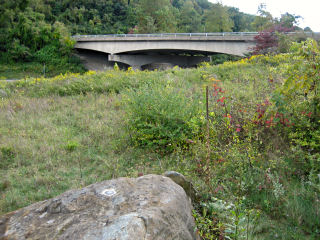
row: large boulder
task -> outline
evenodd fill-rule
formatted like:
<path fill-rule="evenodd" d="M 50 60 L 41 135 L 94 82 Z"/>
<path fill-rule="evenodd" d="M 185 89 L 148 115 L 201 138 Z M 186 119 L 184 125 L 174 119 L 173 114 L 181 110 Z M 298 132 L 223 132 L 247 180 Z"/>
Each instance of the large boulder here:
<path fill-rule="evenodd" d="M 169 178 L 156 175 L 147 175 L 135 179 L 127 178 L 121 178 L 93 184 L 80 190 L 71 190 L 55 198 L 36 203 L 24 208 L 0 217 L 0 239 L 34 239 L 50 239 L 121 240 L 180 240 L 197 239 L 195 231 L 195 224 L 192 215 L 192 207 L 184 190 Z"/>
<path fill-rule="evenodd" d="M 185 191 L 186 193 L 194 203 L 196 201 L 199 199 L 199 196 L 191 181 L 187 180 L 183 175 L 177 172 L 173 171 L 168 171 L 164 173 L 164 176 L 168 177 L 172 180 L 177 184 L 181 186 Z"/>

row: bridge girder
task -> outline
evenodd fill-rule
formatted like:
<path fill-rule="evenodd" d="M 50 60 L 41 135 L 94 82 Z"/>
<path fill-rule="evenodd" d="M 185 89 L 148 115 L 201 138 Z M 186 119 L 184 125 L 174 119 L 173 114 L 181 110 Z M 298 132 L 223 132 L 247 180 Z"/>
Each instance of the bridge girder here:
<path fill-rule="evenodd" d="M 207 41 L 209 42 L 201 41 L 159 41 L 161 42 L 151 41 L 125 42 L 121 41 L 109 42 L 99 42 L 78 42 L 75 46 L 76 49 L 83 49 L 96 51 L 103 52 L 109 54 L 119 54 L 143 51 L 144 52 L 155 52 L 163 50 L 167 50 L 185 52 L 189 51 L 208 54 L 221 53 L 238 56 L 243 56 L 247 53 L 255 46 L 255 42 L 249 42 L 241 41 L 237 42 L 227 41 Z"/>

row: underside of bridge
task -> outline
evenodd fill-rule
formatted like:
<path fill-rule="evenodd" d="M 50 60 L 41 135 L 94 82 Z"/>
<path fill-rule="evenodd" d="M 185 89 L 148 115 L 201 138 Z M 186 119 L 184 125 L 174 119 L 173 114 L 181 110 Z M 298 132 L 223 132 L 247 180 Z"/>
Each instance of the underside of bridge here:
<path fill-rule="evenodd" d="M 138 69 L 142 70 L 147 69 L 151 70 L 156 69 L 163 69 L 170 68 L 176 66 L 183 67 L 181 68 L 195 67 L 202 62 L 209 62 L 210 60 L 209 53 L 205 52 L 185 51 L 160 50 L 154 51 L 139 51 L 116 54 L 109 54 L 97 51 L 81 49 L 77 49 L 77 54 L 80 58 L 88 70 L 105 70 L 113 68 L 116 62 L 120 68 L 126 68 L 131 67 L 134 69 Z"/>

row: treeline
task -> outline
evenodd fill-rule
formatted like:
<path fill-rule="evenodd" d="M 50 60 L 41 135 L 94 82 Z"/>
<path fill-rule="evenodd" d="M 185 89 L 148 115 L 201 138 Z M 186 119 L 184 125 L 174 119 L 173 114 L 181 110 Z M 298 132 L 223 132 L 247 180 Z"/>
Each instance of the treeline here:
<path fill-rule="evenodd" d="M 206 0 L 79 0 L 75 1 L 71 0 L 0 0 L 0 61 L 31 61 L 46 62 L 69 55 L 72 49 L 73 43 L 70 35 L 81 34 L 142 33 L 173 32 L 222 32 L 259 31 L 276 21 L 285 21 L 292 25 L 297 20 L 295 16 L 288 14 L 283 15 L 283 19 L 276 20 L 261 6 L 259 16 L 250 15 L 241 12 L 236 8 L 224 6 L 218 3 L 214 4 Z"/>

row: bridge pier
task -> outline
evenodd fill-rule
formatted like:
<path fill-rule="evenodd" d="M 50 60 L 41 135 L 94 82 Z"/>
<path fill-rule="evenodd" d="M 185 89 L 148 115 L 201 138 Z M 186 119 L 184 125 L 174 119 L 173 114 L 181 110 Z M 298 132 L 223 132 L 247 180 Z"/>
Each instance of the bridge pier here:
<path fill-rule="evenodd" d="M 133 70 L 142 70 L 141 66 L 137 65 L 130 65 Z"/>
<path fill-rule="evenodd" d="M 78 56 L 83 64 L 87 70 L 102 71 L 113 69 L 114 63 L 108 61 L 108 55 L 104 53 L 100 52 L 84 50 L 80 49 L 76 54 L 76 56 Z"/>
<path fill-rule="evenodd" d="M 186 68 L 187 67 L 193 67 L 202 62 L 206 62 L 210 61 L 210 57 L 204 56 L 191 56 L 169 55 L 161 55 L 157 54 L 153 55 L 135 55 L 123 54 L 121 55 L 109 55 L 108 58 L 109 61 L 116 62 L 124 63 L 131 66 L 134 69 L 141 69 L 143 66 L 148 65 L 154 63 L 166 63 Z"/>

